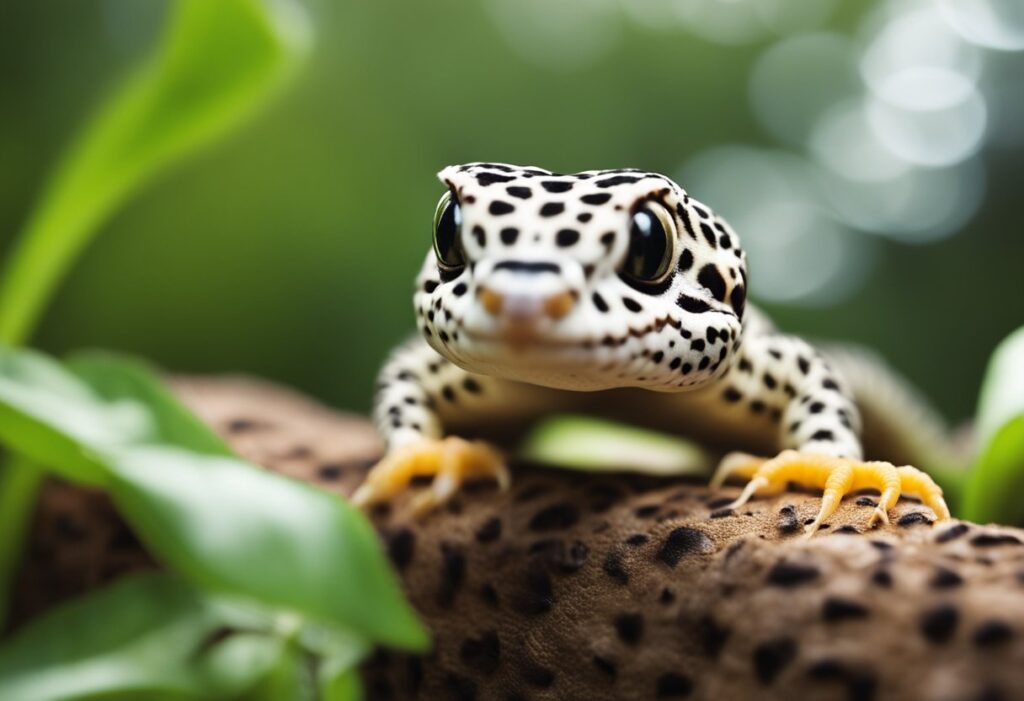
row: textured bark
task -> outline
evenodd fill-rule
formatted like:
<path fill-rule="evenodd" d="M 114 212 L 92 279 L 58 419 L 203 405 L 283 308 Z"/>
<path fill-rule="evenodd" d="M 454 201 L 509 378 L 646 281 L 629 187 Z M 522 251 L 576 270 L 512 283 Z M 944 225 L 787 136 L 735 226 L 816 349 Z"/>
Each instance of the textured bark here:
<path fill-rule="evenodd" d="M 516 465 L 512 490 L 503 494 L 484 484 L 469 488 L 445 509 L 417 521 L 407 514 L 405 498 L 372 514 L 412 602 L 434 633 L 435 649 L 425 659 L 382 650 L 365 666 L 370 698 L 475 699 L 791 698 L 808 699 L 1024 699 L 1024 531 L 958 522 L 931 525 L 932 512 L 914 501 L 900 500 L 889 527 L 865 528 L 874 502 L 870 496 L 849 497 L 819 536 L 804 540 L 800 526 L 818 510 L 817 495 L 792 492 L 759 500 L 736 512 L 722 510 L 737 490 L 714 492 L 692 482 L 623 475 L 592 475 Z M 187 404 L 226 437 L 241 455 L 271 469 L 345 495 L 353 490 L 380 452 L 380 444 L 366 420 L 335 413 L 285 390 L 245 379 L 180 380 L 175 385 Z M 102 496 L 55 483 L 46 489 L 18 592 L 17 611 L 21 619 L 128 570 L 154 566 Z"/>

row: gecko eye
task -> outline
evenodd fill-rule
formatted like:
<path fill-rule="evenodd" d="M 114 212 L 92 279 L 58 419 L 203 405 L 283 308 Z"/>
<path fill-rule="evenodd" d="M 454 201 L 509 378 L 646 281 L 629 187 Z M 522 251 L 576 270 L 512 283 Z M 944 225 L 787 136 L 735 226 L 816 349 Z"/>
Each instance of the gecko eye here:
<path fill-rule="evenodd" d="M 465 265 L 465 259 L 462 247 L 460 232 L 462 220 L 461 209 L 458 202 L 449 191 L 444 194 L 439 201 L 434 216 L 434 249 L 440 267 L 448 269 L 460 268 Z"/>
<path fill-rule="evenodd" d="M 652 201 L 641 203 L 633 214 L 630 230 L 630 244 L 622 273 L 639 282 L 656 283 L 663 281 L 671 266 L 675 228 L 672 218 L 662 205 Z"/>

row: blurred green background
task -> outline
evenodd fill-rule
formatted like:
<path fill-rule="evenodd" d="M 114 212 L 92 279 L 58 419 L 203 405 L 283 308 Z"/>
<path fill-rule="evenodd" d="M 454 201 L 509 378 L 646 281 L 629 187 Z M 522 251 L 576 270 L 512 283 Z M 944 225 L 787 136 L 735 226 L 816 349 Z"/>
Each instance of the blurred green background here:
<path fill-rule="evenodd" d="M 1024 163 L 1024 101 L 1019 81 L 1024 18 L 1007 3 L 972 0 L 968 5 L 1003 8 L 999 32 L 967 15 L 932 16 L 931 4 L 824 0 L 812 9 L 795 0 L 657 0 L 338 2 L 308 2 L 316 35 L 312 58 L 289 92 L 235 136 L 161 178 L 115 216 L 81 260 L 50 309 L 35 341 L 48 352 L 100 346 L 140 354 L 179 372 L 246 372 L 287 382 L 344 408 L 367 410 L 375 372 L 391 346 L 412 331 L 411 282 L 431 242 L 429 224 L 440 189 L 433 174 L 447 163 L 486 160 L 539 165 L 560 171 L 633 166 L 664 172 L 731 219 L 750 250 L 754 295 L 787 331 L 855 341 L 874 347 L 918 384 L 953 421 L 972 414 L 985 362 L 996 343 L 1024 321 L 1023 251 L 1019 174 Z M 133 0 L 7 0 L 0 13 L 0 252 L 19 229 L 55 159 L 86 114 L 151 50 L 168 7 L 165 2 Z"/>

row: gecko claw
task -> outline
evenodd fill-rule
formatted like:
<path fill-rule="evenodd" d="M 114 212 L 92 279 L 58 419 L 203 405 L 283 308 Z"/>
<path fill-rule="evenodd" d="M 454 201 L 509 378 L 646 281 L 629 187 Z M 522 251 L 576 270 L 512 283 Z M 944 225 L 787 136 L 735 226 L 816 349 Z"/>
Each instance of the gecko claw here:
<path fill-rule="evenodd" d="M 735 508 L 744 504 L 755 495 L 784 490 L 789 481 L 823 489 L 821 506 L 815 519 L 805 527 L 805 536 L 809 537 L 818 531 L 827 518 L 835 512 L 844 496 L 859 489 L 874 488 L 880 492 L 879 500 L 868 522 L 869 527 L 879 522 L 889 524 L 888 510 L 894 506 L 901 494 L 912 494 L 921 498 L 924 503 L 933 510 L 938 520 L 949 519 L 950 512 L 943 498 L 941 488 L 925 473 L 914 467 L 906 466 L 898 468 L 887 462 L 871 462 L 786 450 L 773 459 L 761 459 L 743 454 L 731 454 L 723 460 L 712 482 L 712 486 L 720 484 L 730 475 L 738 474 L 751 477 L 740 496 L 728 508 Z"/>
<path fill-rule="evenodd" d="M 443 439 L 419 441 L 392 451 L 371 469 L 364 482 L 351 497 L 351 502 L 361 507 L 390 499 L 406 488 L 415 476 L 434 476 L 432 483 L 412 500 L 412 509 L 417 514 L 423 514 L 450 500 L 468 477 L 492 477 L 502 490 L 508 489 L 510 477 L 503 459 L 497 450 L 484 443 L 466 441 L 455 436 Z"/>

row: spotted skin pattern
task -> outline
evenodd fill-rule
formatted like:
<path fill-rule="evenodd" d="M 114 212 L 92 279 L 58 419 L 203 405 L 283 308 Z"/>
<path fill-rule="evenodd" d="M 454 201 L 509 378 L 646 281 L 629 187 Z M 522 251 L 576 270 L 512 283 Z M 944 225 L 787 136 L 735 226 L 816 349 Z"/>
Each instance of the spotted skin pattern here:
<path fill-rule="evenodd" d="M 730 473 L 754 478 L 743 499 L 776 488 L 793 478 L 828 489 L 827 479 L 837 465 L 848 465 L 857 485 L 883 488 L 893 472 L 861 461 L 860 415 L 843 380 L 814 348 L 800 339 L 778 333 L 759 311 L 746 303 L 748 265 L 738 237 L 724 220 L 664 175 L 632 169 L 593 171 L 564 175 L 533 167 L 476 163 L 445 168 L 438 176 L 460 208 L 458 231 L 464 265 L 441 265 L 434 250 L 428 253 L 417 279 L 413 301 L 420 335 L 396 350 L 379 375 L 374 417 L 390 451 L 355 498 L 362 503 L 390 497 L 415 474 L 443 475 L 439 492 L 422 504 L 426 509 L 448 497 L 467 473 L 488 473 L 465 440 L 445 451 L 416 448 L 445 442 L 447 437 L 563 410 L 636 417 L 662 428 L 685 427 L 768 452 L 789 451 L 771 461 L 738 454 L 725 461 L 719 479 Z M 636 212 L 653 206 L 668 217 L 669 273 L 654 282 L 643 282 L 624 272 Z M 904 481 L 938 510 L 942 495 L 931 481 Z M 508 319 L 517 313 L 530 319 L 525 340 Z M 503 481 L 507 478 L 500 463 L 489 471 Z"/>

